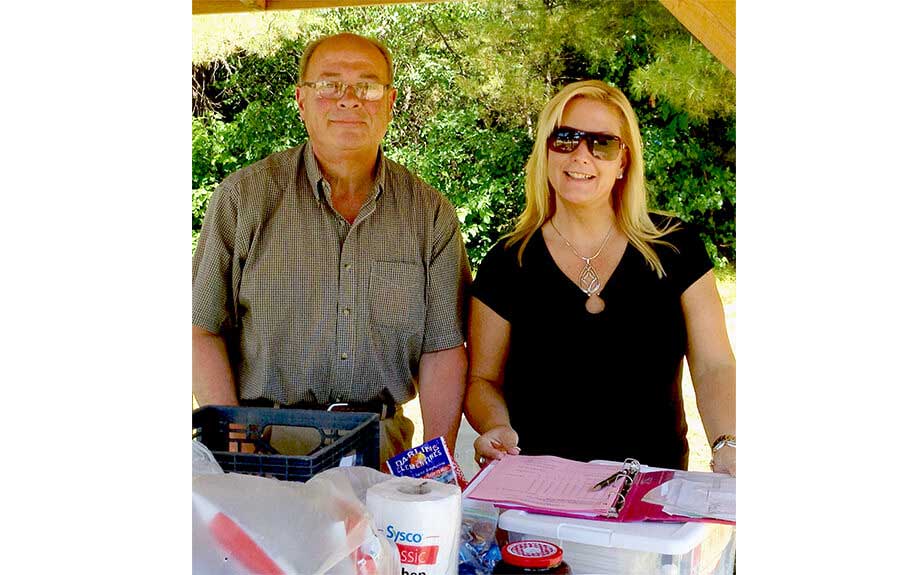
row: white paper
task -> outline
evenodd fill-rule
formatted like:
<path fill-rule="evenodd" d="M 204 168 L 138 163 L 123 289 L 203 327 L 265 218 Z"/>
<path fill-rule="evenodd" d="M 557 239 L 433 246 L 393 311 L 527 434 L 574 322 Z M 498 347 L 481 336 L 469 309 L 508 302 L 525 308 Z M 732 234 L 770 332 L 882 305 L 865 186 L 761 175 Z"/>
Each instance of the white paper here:
<path fill-rule="evenodd" d="M 643 497 L 643 501 L 662 505 L 663 512 L 690 517 L 706 517 L 731 521 L 735 521 L 736 499 L 735 478 L 724 474 L 677 471 L 672 479 L 650 491 Z"/>

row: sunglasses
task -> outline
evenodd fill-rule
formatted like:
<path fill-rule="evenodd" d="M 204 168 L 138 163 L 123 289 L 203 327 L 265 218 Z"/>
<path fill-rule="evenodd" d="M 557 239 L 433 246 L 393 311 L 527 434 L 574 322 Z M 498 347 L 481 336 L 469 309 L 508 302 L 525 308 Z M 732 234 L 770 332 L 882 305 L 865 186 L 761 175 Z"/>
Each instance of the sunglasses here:
<path fill-rule="evenodd" d="M 621 149 L 628 148 L 618 136 L 593 132 L 588 132 L 567 127 L 559 127 L 552 132 L 547 140 L 547 147 L 554 152 L 566 154 L 574 152 L 582 140 L 586 142 L 589 152 L 596 158 L 607 161 L 617 160 Z"/>

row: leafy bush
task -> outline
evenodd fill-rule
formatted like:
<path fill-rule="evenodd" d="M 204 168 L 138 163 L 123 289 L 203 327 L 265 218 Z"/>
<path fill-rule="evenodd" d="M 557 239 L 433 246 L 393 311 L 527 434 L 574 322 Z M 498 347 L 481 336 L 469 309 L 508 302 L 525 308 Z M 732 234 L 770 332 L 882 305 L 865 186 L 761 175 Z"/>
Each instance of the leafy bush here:
<path fill-rule="evenodd" d="M 694 123 L 685 112 L 677 112 L 665 103 L 655 115 L 640 107 L 638 111 L 645 147 L 646 172 L 651 205 L 674 213 L 700 227 L 709 254 L 718 267 L 722 267 L 735 260 L 734 216 L 735 212 L 734 124 L 727 125 L 719 120 L 711 120 L 704 124 Z M 713 135 L 720 137 L 714 144 Z"/>
<path fill-rule="evenodd" d="M 444 110 L 432 117 L 424 128 L 420 145 L 393 150 L 391 156 L 405 165 L 445 195 L 456 208 L 472 265 L 476 266 L 499 237 L 513 228 L 514 220 L 523 208 L 523 182 L 521 171 L 533 143 L 523 130 L 506 130 L 488 129 L 480 124 L 476 109 L 463 110 Z"/>

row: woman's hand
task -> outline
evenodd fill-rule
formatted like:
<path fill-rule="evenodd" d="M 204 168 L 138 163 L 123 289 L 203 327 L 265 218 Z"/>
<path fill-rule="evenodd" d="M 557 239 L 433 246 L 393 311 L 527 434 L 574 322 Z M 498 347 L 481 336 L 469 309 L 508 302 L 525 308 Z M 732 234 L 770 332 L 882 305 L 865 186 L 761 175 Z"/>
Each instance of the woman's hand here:
<path fill-rule="evenodd" d="M 518 435 L 516 431 L 508 425 L 501 425 L 495 427 L 480 435 L 474 442 L 475 456 L 477 464 L 481 467 L 485 467 L 493 460 L 499 460 L 507 453 L 514 455 L 521 453 L 518 447 Z"/>
<path fill-rule="evenodd" d="M 736 464 L 736 452 L 734 447 L 725 446 L 714 453 L 713 456 L 711 466 L 713 471 L 717 473 L 726 473 L 735 478 L 736 472 L 735 468 Z"/>

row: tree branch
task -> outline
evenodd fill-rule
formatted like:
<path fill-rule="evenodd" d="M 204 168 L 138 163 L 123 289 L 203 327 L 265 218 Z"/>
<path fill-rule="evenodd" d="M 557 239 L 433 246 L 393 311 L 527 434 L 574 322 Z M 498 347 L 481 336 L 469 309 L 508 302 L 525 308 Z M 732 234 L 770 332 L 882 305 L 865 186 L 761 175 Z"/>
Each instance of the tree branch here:
<path fill-rule="evenodd" d="M 447 39 L 437 26 L 430 14 L 426 18 L 426 19 L 438 35 L 449 52 L 454 56 L 461 76 L 468 77 L 464 70 L 461 57 L 451 46 Z"/>

